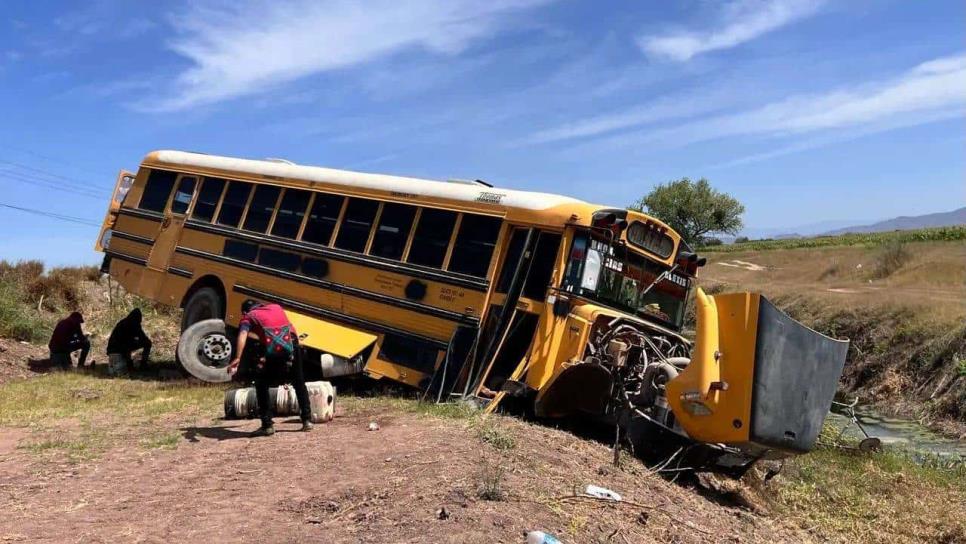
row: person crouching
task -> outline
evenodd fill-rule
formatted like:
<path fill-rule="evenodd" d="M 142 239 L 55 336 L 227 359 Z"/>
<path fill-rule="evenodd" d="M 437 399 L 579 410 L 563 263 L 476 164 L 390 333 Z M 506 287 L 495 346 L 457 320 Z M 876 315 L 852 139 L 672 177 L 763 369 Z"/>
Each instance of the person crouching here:
<path fill-rule="evenodd" d="M 72 365 L 71 360 L 71 352 L 80 351 L 78 362 L 78 368 L 84 367 L 90 348 L 90 342 L 88 336 L 83 333 L 82 326 L 84 320 L 81 313 L 73 312 L 67 317 L 59 321 L 56 325 L 48 345 L 51 364 L 66 369 L 70 369 Z"/>
<path fill-rule="evenodd" d="M 279 304 L 260 304 L 248 298 L 242 305 L 242 317 L 239 324 L 239 332 L 236 344 L 236 355 L 227 368 L 229 375 L 236 372 L 243 356 L 254 358 L 250 362 L 254 372 L 256 395 L 262 425 L 251 436 L 269 436 L 274 434 L 273 418 L 274 410 L 269 398 L 269 388 L 273 385 L 290 381 L 294 387 L 299 406 L 303 432 L 314 428 L 310 418 L 311 411 L 309 398 L 304 378 L 303 365 L 297 332 Z M 260 350 L 244 350 L 250 333 L 261 343 Z"/>
<path fill-rule="evenodd" d="M 128 315 L 116 324 L 109 337 L 106 350 L 109 360 L 108 372 L 112 375 L 118 375 L 134 369 L 132 353 L 141 349 L 140 363 L 139 367 L 143 370 L 148 363 L 152 346 L 152 342 L 142 328 L 142 314 L 140 309 L 134 308 Z"/>

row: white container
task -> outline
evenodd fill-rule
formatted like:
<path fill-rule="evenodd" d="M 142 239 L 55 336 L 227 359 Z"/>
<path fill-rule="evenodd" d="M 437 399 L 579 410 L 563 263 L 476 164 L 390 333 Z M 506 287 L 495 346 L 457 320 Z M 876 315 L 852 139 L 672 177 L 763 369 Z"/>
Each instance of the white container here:
<path fill-rule="evenodd" d="M 592 485 L 588 485 L 585 490 L 586 494 L 597 498 L 615 501 L 622 501 L 621 495 L 609 489 Z"/>
<path fill-rule="evenodd" d="M 527 534 L 526 544 L 562 544 L 562 542 L 555 537 L 542 531 L 532 531 Z"/>
<path fill-rule="evenodd" d="M 331 421 L 334 417 L 334 409 L 336 389 L 329 381 L 307 382 L 306 385 L 309 396 L 311 411 L 310 419 L 314 423 L 321 423 Z"/>

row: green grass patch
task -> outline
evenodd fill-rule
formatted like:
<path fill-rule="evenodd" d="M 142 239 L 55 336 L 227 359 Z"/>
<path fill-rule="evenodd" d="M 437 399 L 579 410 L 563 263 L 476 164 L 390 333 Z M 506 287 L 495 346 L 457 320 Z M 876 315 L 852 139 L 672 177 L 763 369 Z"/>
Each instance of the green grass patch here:
<path fill-rule="evenodd" d="M 356 396 L 348 394 L 337 396 L 336 403 L 345 409 L 347 415 L 358 415 L 381 411 L 416 414 L 443 419 L 469 419 L 478 414 L 478 410 L 467 404 L 454 402 L 439 404 L 427 401 L 422 402 L 411 396 Z"/>
<path fill-rule="evenodd" d="M 87 419 L 95 416 L 122 415 L 126 418 L 157 416 L 168 414 L 189 414 L 221 406 L 225 387 L 217 385 L 200 385 L 187 382 L 160 382 L 120 379 L 107 379 L 88 374 L 65 372 L 50 374 L 33 379 L 11 382 L 0 387 L 0 425 L 15 426 L 42 425 L 56 419 L 67 418 Z"/>
<path fill-rule="evenodd" d="M 836 236 L 820 236 L 816 237 L 773 240 L 757 240 L 726 245 L 718 245 L 699 248 L 701 252 L 730 252 L 749 251 L 847 246 L 856 246 L 871 247 L 884 245 L 892 243 L 931 242 L 947 242 L 966 241 L 966 226 L 951 226 L 892 232 L 844 234 Z"/>
<path fill-rule="evenodd" d="M 966 466 L 960 463 L 923 462 L 906 451 L 890 449 L 879 453 L 862 453 L 843 449 L 831 444 L 787 461 L 777 491 L 778 502 L 785 513 L 823 538 L 844 538 L 856 541 L 880 541 L 887 542 L 952 541 L 966 536 Z M 826 434 L 822 442 L 828 443 Z"/>

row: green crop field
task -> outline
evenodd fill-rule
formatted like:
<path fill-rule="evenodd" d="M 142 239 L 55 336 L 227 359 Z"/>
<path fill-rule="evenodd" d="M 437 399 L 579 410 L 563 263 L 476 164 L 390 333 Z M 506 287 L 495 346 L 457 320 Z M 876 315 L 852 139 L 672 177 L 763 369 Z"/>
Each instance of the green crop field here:
<path fill-rule="evenodd" d="M 870 247 L 882 245 L 889 243 L 922 242 L 943 242 L 966 241 L 966 225 L 940 227 L 914 230 L 870 233 L 853 233 L 834 236 L 825 236 L 805 238 L 796 238 L 773 240 L 757 240 L 727 245 L 719 245 L 700 248 L 701 252 L 732 252 L 825 247 L 842 246 L 861 246 Z"/>

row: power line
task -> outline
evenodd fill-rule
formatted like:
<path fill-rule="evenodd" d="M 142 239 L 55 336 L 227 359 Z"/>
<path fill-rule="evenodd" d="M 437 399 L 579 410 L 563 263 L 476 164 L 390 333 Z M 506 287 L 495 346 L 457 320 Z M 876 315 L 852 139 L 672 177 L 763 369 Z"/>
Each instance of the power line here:
<path fill-rule="evenodd" d="M 0 179 L 5 179 L 10 181 L 26 183 L 42 187 L 51 188 L 70 193 L 95 199 L 99 199 L 103 200 L 109 196 L 109 192 L 105 191 L 101 192 L 95 192 L 91 190 L 79 189 L 69 185 L 61 185 L 54 181 L 26 176 L 20 174 L 15 172 L 8 172 L 0 171 Z"/>
<path fill-rule="evenodd" d="M 31 166 L 11 161 L 0 159 L 0 163 L 9 165 L 33 173 L 29 175 L 37 176 L 38 174 L 50 178 L 56 178 L 61 183 L 66 183 L 81 189 L 98 189 L 98 185 L 94 183 L 89 183 L 61 175 L 54 172 Z"/>
<path fill-rule="evenodd" d="M 64 215 L 46 211 L 12 205 L 4 203 L 0 203 L 0 207 L 8 208 L 27 213 L 47 217 L 53 219 L 94 227 L 100 227 L 101 224 L 88 219 Z"/>

